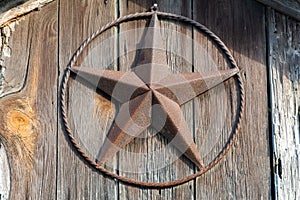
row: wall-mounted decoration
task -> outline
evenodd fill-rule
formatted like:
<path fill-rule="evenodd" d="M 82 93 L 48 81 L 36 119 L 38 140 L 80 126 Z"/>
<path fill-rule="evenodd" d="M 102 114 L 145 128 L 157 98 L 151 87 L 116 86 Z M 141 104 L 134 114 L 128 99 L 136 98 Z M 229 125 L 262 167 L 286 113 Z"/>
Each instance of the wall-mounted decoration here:
<path fill-rule="evenodd" d="M 105 174 L 124 182 L 138 186 L 147 187 L 169 187 L 187 182 L 203 174 L 215 166 L 225 155 L 233 143 L 234 139 L 239 131 L 244 109 L 244 93 L 243 84 L 237 64 L 225 44 L 210 30 L 201 24 L 189 18 L 171 13 L 159 12 L 156 3 L 149 11 L 140 13 L 131 14 L 117 19 L 99 29 L 84 41 L 74 54 L 65 70 L 61 84 L 60 105 L 62 120 L 65 132 L 79 155 L 91 166 Z M 177 149 L 179 157 L 184 156 L 194 165 L 194 174 L 179 179 L 157 182 L 147 182 L 134 179 L 123 176 L 106 167 L 106 162 L 117 154 L 148 128 L 152 128 L 163 137 L 167 139 L 171 145 Z M 237 87 L 232 91 L 237 97 L 237 108 L 235 112 L 235 119 L 227 139 L 220 151 L 215 157 L 208 162 L 204 162 L 182 111 L 181 106 L 221 84 L 230 79 L 234 80 L 230 83 Z M 74 133 L 77 132 L 68 116 L 68 87 L 71 79 L 78 81 L 89 89 L 94 88 L 95 92 L 114 102 L 118 108 L 114 120 L 106 134 L 106 136 L 96 157 L 91 156 L 78 140 Z M 209 39 L 223 55 L 228 63 L 228 69 L 220 69 L 179 73 L 171 72 L 165 51 L 165 42 L 163 38 L 163 27 L 161 27 L 160 20 L 165 20 L 169 23 L 179 22 L 199 31 Z M 137 47 L 135 60 L 128 69 L 130 71 L 103 69 L 95 69 L 88 66 L 81 65 L 79 58 L 87 46 L 94 42 L 96 38 L 110 29 L 124 23 L 143 19 L 148 20 L 148 24 L 144 31 L 142 39 Z M 88 129 L 83 133 L 85 137 L 89 137 Z M 80 111 L 77 115 L 81 115 Z"/>

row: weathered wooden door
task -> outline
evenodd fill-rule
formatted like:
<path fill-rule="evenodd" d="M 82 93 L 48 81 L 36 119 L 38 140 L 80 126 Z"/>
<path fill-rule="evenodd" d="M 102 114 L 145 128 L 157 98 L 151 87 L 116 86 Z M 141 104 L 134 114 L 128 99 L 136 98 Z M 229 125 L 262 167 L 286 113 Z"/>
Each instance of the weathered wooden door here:
<path fill-rule="evenodd" d="M 230 50 L 239 65 L 245 88 L 245 112 L 240 132 L 231 149 L 217 166 L 200 177 L 181 185 L 169 188 L 157 189 L 142 188 L 126 184 L 106 176 L 98 172 L 82 160 L 70 143 L 63 129 L 59 109 L 59 97 L 61 80 L 65 69 L 72 55 L 82 42 L 100 27 L 121 16 L 147 10 L 156 2 L 135 0 L 119 1 L 104 0 L 82 1 L 62 0 L 51 2 L 39 10 L 23 16 L 1 28 L 0 109 L 1 125 L 0 168 L 3 172 L 0 178 L 0 199 L 88 199 L 271 199 L 275 194 L 275 179 L 279 171 L 274 172 L 272 148 L 272 123 L 277 118 L 270 118 L 270 109 L 276 110 L 276 104 L 269 103 L 270 97 L 280 97 L 272 91 L 279 90 L 280 84 L 270 81 L 277 72 L 282 84 L 281 67 L 277 70 L 277 61 L 281 62 L 288 49 L 295 48 L 295 55 L 299 59 L 299 23 L 289 21 L 287 26 L 282 22 L 279 14 L 252 0 L 240 1 L 219 0 L 207 1 L 203 0 L 195 1 L 157 1 L 160 11 L 178 14 L 194 19 L 206 26 L 220 37 Z M 190 103 L 183 106 L 182 110 L 201 153 L 201 141 L 205 139 L 205 133 L 221 132 L 214 143 L 207 143 L 204 151 L 209 149 L 206 159 L 210 159 L 218 153 L 227 140 L 234 121 L 236 107 L 234 90 L 230 89 L 231 81 L 212 93 L 207 93 L 198 97 Z M 194 173 L 195 169 L 188 161 L 183 158 L 150 173 L 131 173 L 121 169 L 131 161 L 132 172 L 140 170 L 139 165 L 145 168 L 150 168 L 171 158 L 167 153 L 177 153 L 173 148 L 166 149 L 168 141 L 159 135 L 152 135 L 148 130 L 144 138 L 140 138 L 129 144 L 126 149 L 111 160 L 110 170 L 115 173 L 138 180 L 153 182 L 161 182 L 181 178 Z M 71 123 L 81 144 L 91 154 L 97 154 L 97 145 L 103 138 L 103 133 L 107 132 L 114 118 L 116 108 L 114 104 L 78 82 L 71 80 L 68 92 L 68 106 Z M 167 45 L 167 53 L 168 62 L 173 71 L 186 72 L 211 65 L 226 66 L 226 62 L 214 44 L 195 29 L 182 23 L 162 21 L 161 26 L 177 31 L 175 35 L 162 33 Z M 115 27 L 104 33 L 89 46 L 80 61 L 90 67 L 117 70 L 128 70 L 135 57 L 134 47 L 141 39 L 147 20 L 138 20 L 125 23 Z M 142 164 L 134 160 L 127 160 L 130 152 L 150 153 L 156 149 L 162 149 L 164 157 L 147 157 Z M 298 34 L 287 48 L 277 34 L 280 31 Z M 293 64 L 286 74 L 294 74 L 297 78 L 290 78 L 299 82 L 299 73 Z M 197 44 L 185 42 L 181 35 L 187 36 L 200 45 L 202 49 L 197 49 Z M 214 123 L 215 117 L 223 117 L 222 124 Z M 283 48 L 281 55 L 275 54 L 276 48 Z M 172 54 L 172 49 L 176 49 L 181 56 Z M 294 188 L 299 189 L 299 179 Z M 297 192 L 289 197 L 296 198 Z M 226 110 L 222 107 L 225 99 Z M 130 34 L 121 35 L 128 30 Z"/>

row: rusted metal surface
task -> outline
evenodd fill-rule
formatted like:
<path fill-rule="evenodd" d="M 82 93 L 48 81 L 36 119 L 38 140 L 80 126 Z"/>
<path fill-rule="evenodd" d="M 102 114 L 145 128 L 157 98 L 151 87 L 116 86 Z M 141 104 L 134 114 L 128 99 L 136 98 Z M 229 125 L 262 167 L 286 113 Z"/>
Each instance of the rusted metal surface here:
<path fill-rule="evenodd" d="M 81 67 L 71 67 L 71 71 L 75 73 L 87 82 L 98 88 L 105 93 L 111 97 L 115 99 L 121 103 L 126 103 L 129 99 L 134 98 L 150 90 L 133 72 L 126 72 L 106 70 L 99 70 L 91 68 Z"/>
<path fill-rule="evenodd" d="M 239 72 L 239 69 L 230 69 L 224 70 L 215 71 L 200 73 L 191 73 L 171 74 L 167 76 L 157 84 L 150 86 L 155 90 L 166 96 L 181 105 L 191 100 L 197 96 L 205 92 L 222 83 Z"/>
<path fill-rule="evenodd" d="M 188 18 L 172 14 L 159 12 L 154 9 L 150 12 L 133 14 L 120 18 L 113 22 L 103 27 L 85 41 L 74 55 L 66 72 L 62 83 L 61 98 L 61 111 L 66 131 L 75 147 L 83 158 L 93 166 L 104 173 L 125 182 L 141 186 L 154 187 L 168 187 L 186 182 L 206 172 L 219 162 L 226 153 L 232 144 L 232 142 L 238 132 L 243 111 L 244 97 L 243 87 L 237 65 L 227 48 L 218 37 L 202 25 Z M 161 183 L 156 183 L 142 182 L 117 175 L 107 170 L 103 165 L 108 159 L 116 155 L 117 152 L 146 130 L 150 125 L 170 140 L 172 144 L 184 155 L 197 166 L 199 170 L 194 174 L 179 180 Z M 237 120 L 232 132 L 233 133 L 226 145 L 216 158 L 205 167 L 203 163 L 183 115 L 180 106 L 221 83 L 232 77 L 236 78 L 239 86 L 239 105 L 241 106 L 237 114 Z M 96 161 L 91 158 L 78 144 L 69 123 L 67 114 L 66 101 L 66 95 L 67 83 L 70 76 L 70 72 L 72 72 L 119 102 L 121 106 L 110 131 L 109 131 Z M 158 15 L 186 22 L 196 27 L 217 43 L 231 64 L 232 69 L 200 73 L 192 73 L 172 74 L 169 70 L 166 54 L 160 54 L 163 49 L 159 26 Z M 78 56 L 89 42 L 98 35 L 116 24 L 121 23 L 127 20 L 134 20 L 139 17 L 146 17 L 151 15 L 151 20 L 142 40 L 139 48 L 137 60 L 131 72 L 127 72 L 104 70 L 98 70 L 82 67 L 77 67 L 73 66 Z"/>
<path fill-rule="evenodd" d="M 110 158 L 116 154 L 121 148 L 123 148 L 136 137 L 138 136 L 151 125 L 151 106 L 152 92 L 147 92 L 123 104 L 119 110 L 119 112 L 116 116 L 115 121 L 102 146 L 100 151 L 100 155 L 98 157 L 98 163 L 103 164 L 106 160 L 106 159 Z"/>

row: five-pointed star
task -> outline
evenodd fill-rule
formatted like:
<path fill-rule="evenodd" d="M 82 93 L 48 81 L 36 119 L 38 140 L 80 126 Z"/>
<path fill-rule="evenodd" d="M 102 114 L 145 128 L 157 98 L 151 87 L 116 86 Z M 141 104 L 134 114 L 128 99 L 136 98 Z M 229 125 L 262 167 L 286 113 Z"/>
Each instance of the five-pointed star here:
<path fill-rule="evenodd" d="M 99 70 L 82 67 L 72 67 L 71 70 L 79 76 L 94 85 L 103 92 L 118 101 L 121 105 L 113 124 L 100 150 L 98 158 L 98 164 L 102 164 L 137 137 L 150 126 L 159 131 L 163 128 L 166 130 L 161 132 L 176 148 L 195 164 L 200 170 L 203 166 L 202 160 L 198 151 L 183 115 L 180 106 L 228 79 L 237 73 L 239 69 L 232 69 L 202 73 L 189 73 L 173 74 L 169 72 L 166 58 L 166 54 L 162 53 L 163 48 L 157 16 L 157 13 L 153 14 L 149 25 L 146 31 L 140 52 L 138 56 L 136 67 L 131 71 L 127 72 L 123 71 Z M 154 105 L 160 105 L 156 108 Z"/>

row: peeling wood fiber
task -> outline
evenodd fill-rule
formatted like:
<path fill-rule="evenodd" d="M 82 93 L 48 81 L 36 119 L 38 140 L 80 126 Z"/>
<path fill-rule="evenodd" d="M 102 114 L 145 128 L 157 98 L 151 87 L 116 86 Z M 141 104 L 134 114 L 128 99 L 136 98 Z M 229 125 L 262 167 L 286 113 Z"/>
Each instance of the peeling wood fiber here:
<path fill-rule="evenodd" d="M 275 185 L 275 199 L 300 199 L 300 113 L 300 23 L 269 8 L 268 12 L 269 42 L 270 40 L 269 57 L 270 94 L 271 102 L 271 121 L 273 141 L 273 166 Z"/>
<path fill-rule="evenodd" d="M 0 98 L 2 95 L 4 90 L 7 90 L 4 88 L 7 88 L 9 84 L 5 79 L 5 70 L 6 68 L 4 63 L 5 58 L 9 58 L 11 55 L 11 49 L 9 45 L 9 41 L 12 33 L 13 32 L 15 23 L 10 23 L 10 24 L 1 28 L 0 29 Z"/>

